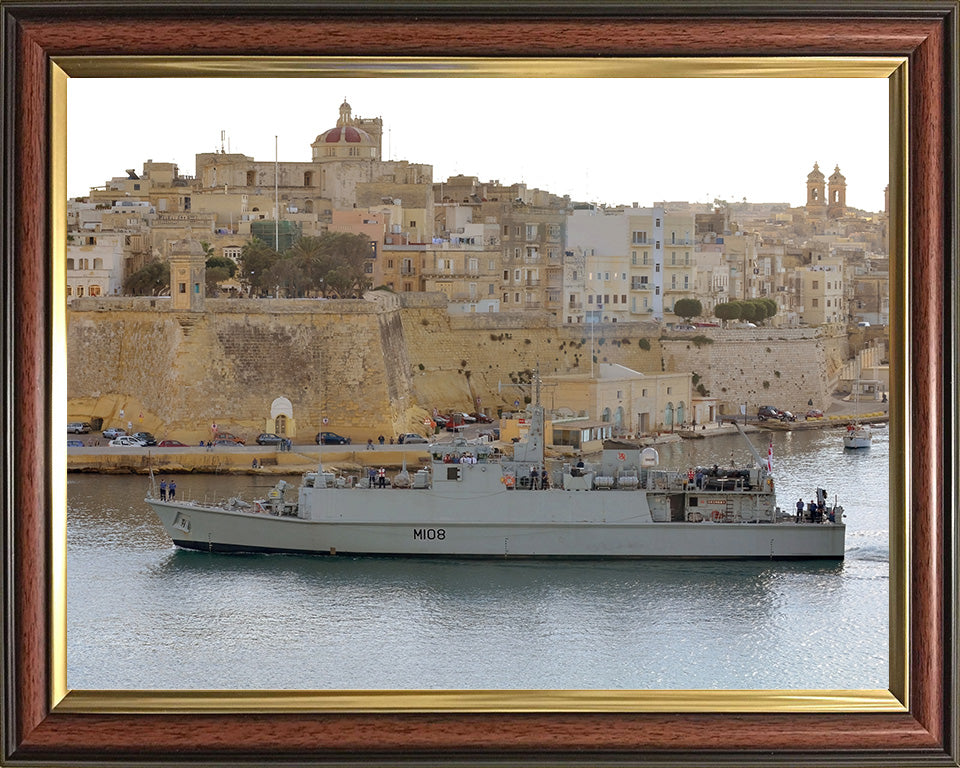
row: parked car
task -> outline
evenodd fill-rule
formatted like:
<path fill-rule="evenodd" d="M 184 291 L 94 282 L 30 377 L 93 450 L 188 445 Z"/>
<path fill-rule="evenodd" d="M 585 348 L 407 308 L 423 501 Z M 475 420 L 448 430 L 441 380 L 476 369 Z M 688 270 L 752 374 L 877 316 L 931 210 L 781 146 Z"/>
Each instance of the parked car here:
<path fill-rule="evenodd" d="M 400 435 L 398 442 L 402 444 L 429 444 L 430 442 L 428 439 L 417 433 L 406 433 Z"/>
<path fill-rule="evenodd" d="M 797 421 L 797 417 L 789 411 L 784 410 L 780 412 L 778 417 L 781 422 L 793 422 Z"/>
<path fill-rule="evenodd" d="M 256 439 L 256 443 L 259 445 L 278 445 L 286 439 L 272 433 L 261 433 Z"/>
<path fill-rule="evenodd" d="M 871 327 L 871 323 L 866 321 L 862 321 L 857 323 L 858 327 L 863 328 L 867 328 Z"/>
<path fill-rule="evenodd" d="M 684 324 L 685 325 L 678 325 L 674 326 L 674 330 L 679 331 L 689 331 L 696 330 L 696 327 L 692 325 L 688 325 Z"/>
<path fill-rule="evenodd" d="M 351 443 L 351 439 L 332 432 L 325 431 L 317 433 L 315 440 L 318 445 L 346 445 Z"/>
<path fill-rule="evenodd" d="M 768 419 L 779 419 L 781 411 L 774 406 L 764 405 L 759 407 L 757 416 L 760 421 L 764 421 Z"/>
<path fill-rule="evenodd" d="M 485 414 L 478 412 L 474 412 L 469 414 L 475 419 L 477 423 L 492 423 L 494 419 Z"/>
<path fill-rule="evenodd" d="M 91 432 L 91 425 L 86 422 L 69 422 L 66 429 L 67 433 L 84 434 Z"/>
<path fill-rule="evenodd" d="M 824 417 L 823 411 L 818 409 L 812 409 L 808 410 L 805 416 L 806 419 L 819 419 Z"/>
<path fill-rule="evenodd" d="M 240 445 L 245 445 L 244 440 L 228 432 L 216 432 L 214 439 L 214 444 L 220 444 L 220 441 L 223 441 L 223 444 L 232 443 Z"/>
<path fill-rule="evenodd" d="M 157 441 L 151 433 L 142 431 L 133 434 L 132 437 L 137 439 L 145 446 L 153 446 L 157 445 Z"/>
<path fill-rule="evenodd" d="M 234 447 L 238 447 L 244 445 L 243 443 L 235 439 L 221 438 L 219 437 L 213 440 L 213 446 Z"/>
<path fill-rule="evenodd" d="M 137 439 L 131 436 L 123 435 L 109 441 L 108 445 L 114 447 L 144 447 L 142 443 Z"/>
<path fill-rule="evenodd" d="M 102 435 L 104 439 L 111 440 L 121 436 L 125 436 L 126 432 L 124 429 L 112 427 L 107 429 L 103 430 Z"/>
<path fill-rule="evenodd" d="M 66 444 L 68 448 L 73 447 L 84 447 L 84 443 L 80 440 L 74 439 L 68 439 Z"/>
<path fill-rule="evenodd" d="M 463 412 L 459 412 L 451 415 L 458 416 L 462 419 L 464 423 L 474 423 L 478 420 L 474 415 Z"/>
<path fill-rule="evenodd" d="M 433 418 L 436 424 L 441 427 L 446 427 L 450 420 L 450 417 L 444 414 L 438 414 Z"/>
<path fill-rule="evenodd" d="M 171 439 L 166 439 L 161 441 L 156 445 L 159 447 L 188 447 L 180 441 Z"/>

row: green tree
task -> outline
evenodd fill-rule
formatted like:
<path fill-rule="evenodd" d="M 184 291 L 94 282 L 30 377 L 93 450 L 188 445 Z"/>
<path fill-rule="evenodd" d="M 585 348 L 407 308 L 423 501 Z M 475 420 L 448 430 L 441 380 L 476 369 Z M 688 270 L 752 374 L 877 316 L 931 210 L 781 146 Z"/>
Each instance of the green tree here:
<path fill-rule="evenodd" d="M 253 238 L 242 247 L 240 259 L 239 272 L 241 280 L 248 288 L 248 293 L 259 295 L 264 292 L 272 290 L 275 283 L 271 283 L 270 277 L 268 273 L 270 269 L 279 259 L 280 255 L 263 241 L 257 238 Z"/>
<path fill-rule="evenodd" d="M 345 233 L 327 233 L 320 238 L 319 246 L 322 252 L 322 262 L 324 269 L 322 289 L 323 296 L 332 293 L 339 297 L 358 296 L 370 288 L 372 284 L 365 270 L 366 264 L 372 255 L 370 239 L 364 235 Z"/>
<path fill-rule="evenodd" d="M 125 295 L 144 296 L 158 296 L 169 292 L 170 267 L 168 263 L 155 260 L 150 262 L 139 270 L 133 273 L 124 280 L 123 287 Z"/>
<path fill-rule="evenodd" d="M 232 277 L 236 274 L 238 267 L 236 263 L 231 258 L 223 256 L 210 256 L 205 263 L 206 270 L 221 268 L 226 270 L 228 277 Z"/>
<path fill-rule="evenodd" d="M 740 309 L 737 305 L 737 302 L 728 302 L 717 304 L 714 308 L 714 315 L 719 319 L 723 321 L 735 320 L 739 318 Z"/>
<path fill-rule="evenodd" d="M 703 310 L 701 302 L 698 299 L 684 298 L 676 301 L 674 305 L 674 314 L 689 322 L 691 318 L 701 315 Z"/>

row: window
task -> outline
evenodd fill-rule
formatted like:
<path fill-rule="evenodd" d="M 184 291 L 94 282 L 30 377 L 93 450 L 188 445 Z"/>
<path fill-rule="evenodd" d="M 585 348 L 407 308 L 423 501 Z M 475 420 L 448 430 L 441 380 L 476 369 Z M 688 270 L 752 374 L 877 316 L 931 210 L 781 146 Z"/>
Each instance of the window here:
<path fill-rule="evenodd" d="M 94 258 L 93 263 L 93 268 L 96 269 L 103 269 L 103 259 L 101 258 Z"/>
<path fill-rule="evenodd" d="M 182 282 L 178 283 L 178 292 L 181 294 L 186 294 L 186 283 Z"/>
<path fill-rule="evenodd" d="M 535 240 L 537 237 L 537 225 L 533 224 L 526 224 L 526 240 Z"/>
<path fill-rule="evenodd" d="M 71 270 L 75 269 L 74 263 L 74 259 L 72 258 L 67 258 L 67 270 Z"/>
<path fill-rule="evenodd" d="M 495 288 L 494 284 L 488 284 L 488 295 L 492 296 L 494 293 Z"/>
<path fill-rule="evenodd" d="M 655 288 L 655 295 L 659 296 L 660 294 L 660 288 L 661 287 L 657 286 Z"/>
<path fill-rule="evenodd" d="M 812 283 L 812 289 L 817 290 L 819 287 L 819 281 L 815 280 Z"/>
<path fill-rule="evenodd" d="M 655 221 L 655 227 L 659 228 L 661 225 L 661 220 L 660 218 L 656 218 Z"/>
<path fill-rule="evenodd" d="M 475 258 L 470 258 L 468 261 L 468 271 L 475 274 L 479 272 L 479 259 Z"/>
<path fill-rule="evenodd" d="M 614 294 L 613 297 L 613 303 L 616 304 L 618 303 L 618 295 Z"/>
<path fill-rule="evenodd" d="M 89 288 L 89 296 L 101 296 L 101 287 L 98 285 L 91 285 Z"/>
<path fill-rule="evenodd" d="M 594 295 L 592 294 L 588 294 L 588 304 L 593 304 L 594 302 Z"/>
<path fill-rule="evenodd" d="M 505 237 L 509 236 L 509 225 L 504 225 L 503 228 L 503 234 Z"/>
<path fill-rule="evenodd" d="M 818 307 L 819 305 L 818 299 L 814 298 L 812 301 L 812 306 L 814 307 Z"/>
<path fill-rule="evenodd" d="M 509 280 L 509 271 L 504 269 L 503 274 L 503 278 L 501 278 L 505 281 Z"/>
<path fill-rule="evenodd" d="M 671 255 L 671 264 L 672 266 L 676 266 L 676 252 L 672 250 Z"/>
<path fill-rule="evenodd" d="M 658 273 L 660 272 L 660 265 L 658 262 L 655 266 L 655 272 Z"/>
<path fill-rule="evenodd" d="M 627 300 L 626 294 L 622 294 L 621 297 L 621 302 L 622 304 L 626 304 L 627 303 L 626 298 Z"/>
<path fill-rule="evenodd" d="M 641 396 L 643 397 L 647 397 L 648 395 L 648 390 L 646 389 L 642 389 L 641 391 L 642 395 Z"/>
<path fill-rule="evenodd" d="M 635 244 L 647 244 L 647 231 L 632 231 L 632 242 Z"/>
<path fill-rule="evenodd" d="M 635 266 L 636 264 L 637 266 L 637 252 L 632 250 L 631 255 L 631 264 Z"/>
<path fill-rule="evenodd" d="M 672 387 L 668 386 L 666 389 L 666 393 L 669 395 L 672 394 Z"/>
<path fill-rule="evenodd" d="M 414 228 L 418 225 L 417 224 L 415 220 L 411 220 L 409 223 L 409 227 Z"/>
<path fill-rule="evenodd" d="M 656 241 L 655 243 L 655 247 L 658 251 L 661 247 L 661 243 L 660 241 Z"/>
<path fill-rule="evenodd" d="M 643 265 L 648 265 L 649 261 L 649 252 L 644 250 L 643 255 L 643 262 L 642 260 Z"/>
<path fill-rule="evenodd" d="M 393 269 L 394 265 L 394 261 L 392 259 L 388 259 L 387 262 L 387 268 L 389 269 Z"/>

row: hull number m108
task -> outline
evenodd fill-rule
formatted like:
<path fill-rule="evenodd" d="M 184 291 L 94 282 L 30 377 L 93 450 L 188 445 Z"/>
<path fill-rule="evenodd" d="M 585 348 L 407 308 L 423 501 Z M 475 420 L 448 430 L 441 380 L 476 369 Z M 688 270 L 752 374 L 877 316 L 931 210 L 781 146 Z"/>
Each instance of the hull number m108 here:
<path fill-rule="evenodd" d="M 424 529 L 413 529 L 413 536 L 414 540 L 445 540 L 445 529 L 440 528 L 436 529 L 432 528 L 428 528 Z"/>

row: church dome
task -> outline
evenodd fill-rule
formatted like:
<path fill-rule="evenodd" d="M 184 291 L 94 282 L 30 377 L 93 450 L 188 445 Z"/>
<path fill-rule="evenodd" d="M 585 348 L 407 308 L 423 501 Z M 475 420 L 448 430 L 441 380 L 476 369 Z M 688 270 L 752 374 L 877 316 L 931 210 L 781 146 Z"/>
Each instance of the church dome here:
<path fill-rule="evenodd" d="M 353 119 L 351 106 L 344 100 L 340 107 L 338 120 L 336 126 L 321 133 L 311 145 L 315 162 L 338 159 L 375 158 L 378 153 L 378 142 L 376 138 L 358 125 L 360 121 Z"/>
<path fill-rule="evenodd" d="M 840 171 L 838 164 L 833 173 L 829 178 L 830 184 L 840 183 L 845 183 L 845 178 Z"/>
<path fill-rule="evenodd" d="M 317 143 L 337 143 L 341 142 L 356 143 L 372 142 L 372 138 L 369 134 L 362 130 L 352 126 L 338 126 L 322 133 L 317 138 Z"/>
<path fill-rule="evenodd" d="M 819 169 L 818 163 L 815 162 L 813 170 L 809 173 L 807 178 L 808 182 L 822 182 L 825 178 L 823 174 Z"/>

